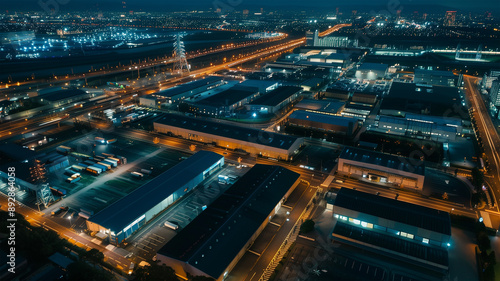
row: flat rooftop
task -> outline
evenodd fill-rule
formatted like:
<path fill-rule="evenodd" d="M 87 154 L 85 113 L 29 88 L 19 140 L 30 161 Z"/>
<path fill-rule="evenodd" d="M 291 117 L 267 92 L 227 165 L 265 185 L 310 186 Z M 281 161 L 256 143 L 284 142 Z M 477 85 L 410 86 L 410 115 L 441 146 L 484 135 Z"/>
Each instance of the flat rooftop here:
<path fill-rule="evenodd" d="M 118 232 L 122 230 L 138 218 L 172 194 L 184 186 L 195 177 L 202 173 L 209 168 L 215 163 L 223 158 L 223 156 L 213 152 L 205 151 L 200 151 L 192 156 L 176 165 L 135 190 L 121 199 L 110 205 L 88 220 L 103 227 Z"/>
<path fill-rule="evenodd" d="M 234 184 L 212 203 L 162 248 L 157 252 L 162 255 L 186 262 L 213 277 L 218 278 L 267 218 L 283 197 L 299 178 L 299 174 L 279 166 L 256 164 Z"/>
<path fill-rule="evenodd" d="M 417 243 L 376 232 L 363 229 L 338 221 L 335 226 L 333 233 L 359 241 L 375 246 L 399 253 L 405 256 L 410 256 L 419 259 L 421 264 L 424 263 L 425 265 L 430 262 L 447 267 L 448 265 L 448 252 L 443 249 L 435 248 L 426 246 L 421 243 Z M 377 249 L 377 253 L 382 254 Z M 398 257 L 394 255 L 390 255 L 393 257 Z"/>
<path fill-rule="evenodd" d="M 340 110 L 345 104 L 345 102 L 336 100 L 321 100 L 303 99 L 303 100 L 296 104 L 294 108 L 300 109 L 316 111 L 331 113 L 338 113 Z"/>
<path fill-rule="evenodd" d="M 196 104 L 200 104 L 212 106 L 216 107 L 221 106 L 227 106 L 232 105 L 238 102 L 247 98 L 252 95 L 256 94 L 258 92 L 253 89 L 249 87 L 236 85 L 236 86 L 224 91 L 217 94 L 196 102 Z"/>
<path fill-rule="evenodd" d="M 445 112 L 451 109 L 455 106 L 461 106 L 461 100 L 458 89 L 454 87 L 424 85 L 411 83 L 393 82 L 389 92 L 387 96 L 385 96 L 380 108 L 383 109 L 406 111 L 419 114 L 424 111 L 431 115 L 438 116 L 443 116 Z"/>
<path fill-rule="evenodd" d="M 276 106 L 288 98 L 297 93 L 303 90 L 302 89 L 301 87 L 289 86 L 282 86 L 268 93 L 261 96 L 255 100 L 249 103 L 253 105 Z"/>
<path fill-rule="evenodd" d="M 154 123 L 162 124 L 175 127 L 228 138 L 241 141 L 249 142 L 271 147 L 288 150 L 299 138 L 293 136 L 274 133 L 270 133 L 265 131 L 246 127 L 242 127 L 223 123 L 214 122 L 202 119 L 188 117 L 180 115 L 168 114 L 164 114 L 161 118 L 157 119 Z"/>
<path fill-rule="evenodd" d="M 191 91 L 202 87 L 208 86 L 217 82 L 222 82 L 223 79 L 221 77 L 213 76 L 209 76 L 203 79 L 194 81 L 161 91 L 155 94 L 155 95 L 159 95 L 165 97 L 171 97 Z"/>
<path fill-rule="evenodd" d="M 296 110 L 288 117 L 291 119 L 296 119 L 310 121 L 319 123 L 323 123 L 333 125 L 348 127 L 359 120 L 352 118 L 333 115 L 306 111 L 300 110 Z"/>
<path fill-rule="evenodd" d="M 415 75 L 422 75 L 439 76 L 444 77 L 455 78 L 456 76 L 453 72 L 449 71 L 435 70 L 417 69 L 414 70 Z"/>
<path fill-rule="evenodd" d="M 346 188 L 341 188 L 337 195 L 334 204 L 336 206 L 381 218 L 428 230 L 446 235 L 451 235 L 451 225 L 449 213 L 442 211 L 421 206 L 373 194 Z"/>
<path fill-rule="evenodd" d="M 340 158 L 343 159 L 364 163 L 376 165 L 387 168 L 415 174 L 420 175 L 425 175 L 425 165 L 423 161 L 411 160 L 407 158 L 373 151 L 358 148 L 354 147 L 345 147 L 341 154 L 340 153 Z"/>

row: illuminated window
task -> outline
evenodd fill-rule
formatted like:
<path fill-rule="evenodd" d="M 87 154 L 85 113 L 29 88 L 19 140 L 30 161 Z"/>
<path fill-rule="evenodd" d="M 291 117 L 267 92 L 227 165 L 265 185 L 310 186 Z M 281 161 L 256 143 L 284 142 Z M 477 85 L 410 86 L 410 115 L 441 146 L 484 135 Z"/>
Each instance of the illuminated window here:
<path fill-rule="evenodd" d="M 407 234 L 407 238 L 412 239 L 414 238 L 414 235 L 412 234 Z"/>
<path fill-rule="evenodd" d="M 360 220 L 355 219 L 354 218 L 353 223 L 359 225 L 361 223 Z"/>
<path fill-rule="evenodd" d="M 338 219 L 340 217 L 338 216 L 340 215 L 336 214 L 333 216 Z"/>
<path fill-rule="evenodd" d="M 422 242 L 426 244 L 429 244 L 429 239 L 425 238 L 423 238 Z"/>
<path fill-rule="evenodd" d="M 372 227 L 374 227 L 372 223 L 367 223 L 366 227 L 372 229 L 374 228 Z"/>

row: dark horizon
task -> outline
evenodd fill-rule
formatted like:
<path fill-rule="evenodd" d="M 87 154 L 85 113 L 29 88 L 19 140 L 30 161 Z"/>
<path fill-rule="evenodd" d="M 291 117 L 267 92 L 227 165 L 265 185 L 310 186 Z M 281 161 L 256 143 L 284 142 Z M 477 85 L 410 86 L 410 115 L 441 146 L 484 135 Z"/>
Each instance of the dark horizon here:
<path fill-rule="evenodd" d="M 265 10 L 299 11 L 301 10 L 312 11 L 320 9 L 324 12 L 325 7 L 333 12 L 338 7 L 344 14 L 353 10 L 360 12 L 376 12 L 396 10 L 402 10 L 402 14 L 409 14 L 415 11 L 423 13 L 441 13 L 447 10 L 457 10 L 458 13 L 479 13 L 490 12 L 497 15 L 500 11 L 500 5 L 494 0 L 481 1 L 480 5 L 475 1 L 472 6 L 470 1 L 440 1 L 439 5 L 432 1 L 425 1 L 415 4 L 412 0 L 400 1 L 396 0 L 382 1 L 375 1 L 359 0 L 348 3 L 319 0 L 309 1 L 307 4 L 302 1 L 290 0 L 292 1 L 278 0 L 271 2 L 258 0 L 249 2 L 245 1 L 231 1 L 219 0 L 209 1 L 195 0 L 188 3 L 173 1 L 163 1 L 159 2 L 150 0 L 141 1 L 137 0 L 130 0 L 126 1 L 126 8 L 123 8 L 122 1 L 118 0 L 101 0 L 87 1 L 71 0 L 66 4 L 59 4 L 57 0 L 42 0 L 38 1 L 30 0 L 22 0 L 18 1 L 10 1 L 2 4 L 2 12 L 13 12 L 17 11 L 22 12 L 29 12 L 44 11 L 43 6 L 52 7 L 54 2 L 58 6 L 59 12 L 77 12 L 75 11 L 87 12 L 99 10 L 109 12 L 131 11 L 160 12 L 195 10 L 205 10 L 221 8 L 223 11 L 242 10 L 247 9 L 252 11 L 259 11 L 261 7 Z"/>

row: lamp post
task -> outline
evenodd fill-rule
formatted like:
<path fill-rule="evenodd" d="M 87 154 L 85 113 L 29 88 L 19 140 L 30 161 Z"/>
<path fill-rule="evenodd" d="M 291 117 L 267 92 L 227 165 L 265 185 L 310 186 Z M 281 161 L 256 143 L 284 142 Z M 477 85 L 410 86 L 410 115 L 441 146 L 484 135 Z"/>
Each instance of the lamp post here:
<path fill-rule="evenodd" d="M 69 216 L 68 217 L 70 224 L 70 230 L 72 228 L 71 215 Z"/>

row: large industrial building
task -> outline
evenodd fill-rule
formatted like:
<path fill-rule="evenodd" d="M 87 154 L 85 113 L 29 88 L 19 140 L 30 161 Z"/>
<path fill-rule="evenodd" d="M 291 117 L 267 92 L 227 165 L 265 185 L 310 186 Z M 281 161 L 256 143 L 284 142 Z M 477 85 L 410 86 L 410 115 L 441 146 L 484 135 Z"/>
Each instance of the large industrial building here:
<path fill-rule="evenodd" d="M 495 106 L 500 106 L 500 81 L 499 79 L 492 81 L 492 85 L 490 91 L 490 103 Z"/>
<path fill-rule="evenodd" d="M 110 239 L 110 243 L 118 245 L 162 211 L 175 202 L 202 182 L 219 168 L 224 165 L 224 157 L 216 153 L 207 151 L 200 151 L 192 156 L 176 165 L 144 185 L 138 188 L 131 193 L 107 207 L 87 220 L 87 227 L 90 231 L 106 233 Z"/>
<path fill-rule="evenodd" d="M 377 152 L 353 147 L 345 147 L 340 156 L 338 162 L 338 173 L 353 177 L 357 177 L 380 183 L 393 185 L 418 191 L 422 191 L 425 177 L 425 166 L 423 161 L 396 156 Z"/>
<path fill-rule="evenodd" d="M 452 141 L 463 132 L 461 120 L 454 118 L 440 117 L 412 114 L 406 114 L 406 118 L 389 116 L 380 116 L 378 123 L 378 130 L 385 133 L 389 134 L 409 136 L 417 138 L 428 139 L 439 141 Z"/>
<path fill-rule="evenodd" d="M 280 84 L 278 81 L 268 80 L 262 80 L 248 79 L 236 85 L 234 88 L 237 89 L 240 87 L 246 87 L 242 89 L 246 89 L 250 88 L 254 91 L 258 92 L 262 95 L 270 92 L 278 88 Z"/>
<path fill-rule="evenodd" d="M 364 63 L 360 65 L 356 71 L 355 76 L 357 79 L 364 80 L 375 80 L 384 78 L 387 74 L 388 70 L 388 65 L 386 64 L 370 63 Z"/>
<path fill-rule="evenodd" d="M 182 115 L 164 114 L 163 117 L 154 122 L 154 128 L 157 132 L 180 137 L 233 150 L 250 153 L 252 155 L 284 160 L 290 160 L 297 152 L 303 143 L 303 139 L 291 136 L 267 132 L 262 130 L 247 128 L 183 116 Z"/>
<path fill-rule="evenodd" d="M 219 280 L 223 280 L 240 259 L 266 226 L 279 209 L 284 201 L 293 191 L 300 182 L 298 174 L 280 166 L 274 166 L 257 164 L 212 203 L 162 248 L 157 253 L 157 260 L 173 268 L 178 275 L 182 277 L 203 275 Z"/>
<path fill-rule="evenodd" d="M 358 120 L 354 118 L 345 117 L 329 114 L 324 113 L 312 112 L 300 110 L 296 110 L 288 117 L 288 121 L 289 125 L 301 128 L 311 129 L 316 130 L 323 131 L 327 133 L 331 133 L 342 134 L 348 136 L 352 136 L 357 130 L 359 126 Z"/>
<path fill-rule="evenodd" d="M 294 109 L 298 109 L 321 113 L 338 114 L 342 111 L 345 105 L 345 102 L 336 100 L 320 100 L 308 99 L 304 99 L 297 103 L 294 107 Z"/>
<path fill-rule="evenodd" d="M 450 71 L 429 70 L 423 69 L 415 69 L 414 76 L 414 84 L 427 84 L 431 85 L 444 86 L 455 87 L 461 85 L 461 75 L 456 75 Z"/>
<path fill-rule="evenodd" d="M 458 115 L 453 113 L 460 109 L 463 105 L 462 97 L 460 96 L 459 91 L 456 87 L 435 86 L 424 84 L 393 82 L 389 92 L 384 98 L 380 108 L 380 115 L 387 115 L 404 117 L 408 113 L 436 116 L 441 116 Z"/>
<path fill-rule="evenodd" d="M 400 270 L 392 269 L 403 275 L 407 274 L 413 278 L 399 280 L 441 280 L 448 274 L 448 249 L 450 245 L 451 233 L 450 217 L 448 213 L 376 195 L 345 188 L 342 188 L 337 194 L 333 206 L 333 211 L 335 224 L 332 235 L 334 242 L 344 244 L 364 251 L 363 255 L 374 262 L 388 262 L 392 268 L 398 266 Z M 350 252 L 357 252 L 352 250 L 346 250 Z"/>
<path fill-rule="evenodd" d="M 247 87 L 238 85 L 219 93 L 195 102 L 188 102 L 189 111 L 194 113 L 218 117 L 219 116 L 225 116 L 233 113 L 236 109 L 249 103 L 259 96 L 259 91 L 257 87 Z"/>
<path fill-rule="evenodd" d="M 162 101 L 164 99 L 166 103 L 176 103 L 182 100 L 189 98 L 206 91 L 220 86 L 224 84 L 224 80 L 220 77 L 214 76 L 209 76 L 205 78 L 180 85 L 175 87 L 152 94 Z"/>
<path fill-rule="evenodd" d="M 34 97 L 33 99 L 38 102 L 43 104 L 50 105 L 54 107 L 58 107 L 82 100 L 94 97 L 99 95 L 99 93 L 93 92 L 89 92 L 79 89 L 63 89 L 59 88 L 54 90 L 42 91 L 38 92 L 38 96 Z"/>
<path fill-rule="evenodd" d="M 266 94 L 261 96 L 247 105 L 246 104 L 246 108 L 251 111 L 259 112 L 263 114 L 271 114 L 278 113 L 280 110 L 299 98 L 300 94 L 303 90 L 301 87 L 289 86 L 282 86 Z"/>

